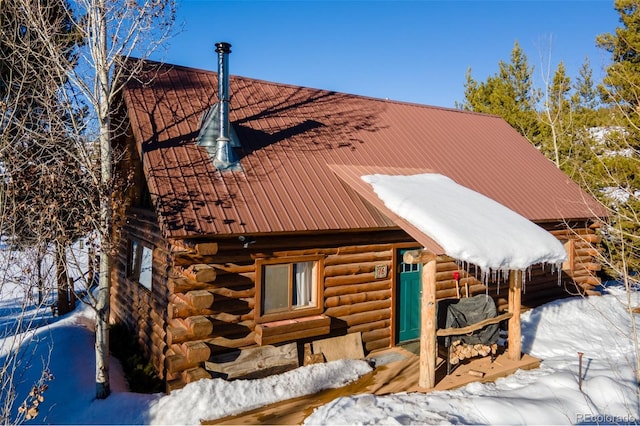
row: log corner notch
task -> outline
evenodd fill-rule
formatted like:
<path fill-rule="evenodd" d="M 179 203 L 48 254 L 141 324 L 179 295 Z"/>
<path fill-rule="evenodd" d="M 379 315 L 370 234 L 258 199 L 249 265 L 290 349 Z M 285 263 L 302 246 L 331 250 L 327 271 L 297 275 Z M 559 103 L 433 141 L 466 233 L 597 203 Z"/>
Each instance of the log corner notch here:
<path fill-rule="evenodd" d="M 438 256 L 426 250 L 410 250 L 403 255 L 404 262 L 413 264 L 418 263 L 423 264 L 421 276 L 421 311 L 420 346 L 419 377 L 418 383 L 420 388 L 428 390 L 435 388 L 435 378 L 437 359 L 437 339 L 436 334 L 437 322 L 436 289 L 436 269 Z"/>
<path fill-rule="evenodd" d="M 176 253 L 190 254 L 202 256 L 215 255 L 218 253 L 218 244 L 215 242 L 211 242 L 191 240 L 187 239 L 188 240 L 171 239 L 170 242 L 173 252 Z"/>

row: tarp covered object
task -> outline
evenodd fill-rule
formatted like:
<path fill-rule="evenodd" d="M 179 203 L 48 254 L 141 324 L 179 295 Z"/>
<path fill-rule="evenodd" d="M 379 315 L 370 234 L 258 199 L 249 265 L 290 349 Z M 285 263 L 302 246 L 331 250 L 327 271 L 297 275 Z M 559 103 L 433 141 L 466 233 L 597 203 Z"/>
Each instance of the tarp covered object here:
<path fill-rule="evenodd" d="M 495 317 L 497 314 L 497 309 L 493 298 L 481 294 L 471 297 L 455 300 L 449 299 L 440 301 L 438 305 L 438 328 L 462 328 L 479 322 L 486 319 Z M 482 344 L 489 345 L 497 342 L 499 335 L 499 324 L 491 324 L 470 334 L 466 334 L 454 337 L 446 337 L 444 344 L 448 347 L 452 340 L 460 340 L 466 344 Z"/>

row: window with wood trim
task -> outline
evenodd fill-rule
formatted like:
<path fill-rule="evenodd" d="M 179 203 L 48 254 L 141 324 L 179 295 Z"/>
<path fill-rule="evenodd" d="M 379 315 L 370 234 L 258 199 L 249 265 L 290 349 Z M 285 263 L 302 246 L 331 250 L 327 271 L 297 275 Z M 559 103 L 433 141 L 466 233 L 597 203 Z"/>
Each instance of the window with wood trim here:
<path fill-rule="evenodd" d="M 129 252 L 127 266 L 127 275 L 129 279 L 137 282 L 150 291 L 152 287 L 152 277 L 153 265 L 152 267 L 153 249 L 136 240 L 129 240 Z"/>
<path fill-rule="evenodd" d="M 322 312 L 322 289 L 320 283 L 321 279 L 322 261 L 322 256 L 300 256 L 302 257 L 261 260 L 256 261 L 257 277 L 257 292 L 256 296 L 257 314 L 257 320 L 261 322 L 272 321 L 280 319 L 295 318 L 316 314 Z"/>

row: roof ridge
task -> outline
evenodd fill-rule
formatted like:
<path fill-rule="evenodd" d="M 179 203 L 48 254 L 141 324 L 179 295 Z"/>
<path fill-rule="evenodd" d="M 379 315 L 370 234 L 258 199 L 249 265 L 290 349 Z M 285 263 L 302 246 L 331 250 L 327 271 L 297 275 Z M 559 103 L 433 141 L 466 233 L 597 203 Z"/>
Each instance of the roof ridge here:
<path fill-rule="evenodd" d="M 465 114 L 477 115 L 502 119 L 499 115 L 465 110 L 456 108 L 425 104 L 414 102 L 375 97 L 366 95 L 343 92 L 332 90 L 281 82 L 272 81 L 259 78 L 251 77 L 230 73 L 230 78 L 242 80 L 247 80 L 264 84 L 295 89 L 303 89 L 342 95 L 367 100 L 386 103 L 390 103 L 408 106 L 413 106 L 421 108 L 425 108 Z M 126 60 L 136 60 L 153 63 L 172 69 L 182 70 L 186 72 L 192 72 L 217 75 L 217 71 L 159 61 L 134 57 L 127 57 Z"/>

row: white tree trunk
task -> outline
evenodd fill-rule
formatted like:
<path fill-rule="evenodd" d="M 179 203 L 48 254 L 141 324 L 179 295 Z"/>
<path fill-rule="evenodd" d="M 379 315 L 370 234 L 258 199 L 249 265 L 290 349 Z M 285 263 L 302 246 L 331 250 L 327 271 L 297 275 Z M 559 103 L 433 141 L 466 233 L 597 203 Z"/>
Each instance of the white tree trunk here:
<path fill-rule="evenodd" d="M 95 0 L 92 10 L 93 23 L 96 35 L 93 55 L 95 62 L 97 76 L 99 136 L 101 171 L 101 184 L 102 194 L 100 198 L 100 226 L 101 242 L 99 280 L 96 311 L 96 398 L 101 399 L 108 397 L 110 393 L 109 370 L 109 335 L 111 255 L 111 198 L 109 190 L 112 180 L 112 158 L 110 138 L 109 97 L 111 89 L 109 78 L 109 69 L 107 43 L 107 25 L 105 0 Z"/>

